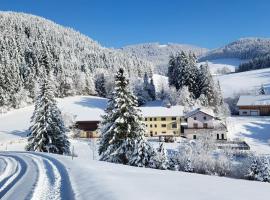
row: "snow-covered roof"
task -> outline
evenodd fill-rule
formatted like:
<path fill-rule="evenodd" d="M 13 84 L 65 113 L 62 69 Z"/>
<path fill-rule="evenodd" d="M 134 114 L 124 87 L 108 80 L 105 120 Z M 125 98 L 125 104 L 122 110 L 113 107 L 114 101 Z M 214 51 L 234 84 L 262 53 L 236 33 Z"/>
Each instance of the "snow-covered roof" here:
<path fill-rule="evenodd" d="M 200 112 L 204 113 L 210 116 L 215 117 L 213 110 L 205 108 L 199 108 L 192 110 L 192 111 L 187 113 L 185 116 L 185 118 L 191 117 L 192 116 Z"/>
<path fill-rule="evenodd" d="M 142 115 L 145 117 L 160 117 L 181 116 L 185 115 L 183 113 L 184 107 L 182 106 L 173 106 L 167 107 L 163 105 L 159 105 L 154 103 L 154 104 L 152 103 L 139 108 L 142 112 Z"/>
<path fill-rule="evenodd" d="M 100 121 L 101 119 L 101 115 L 105 115 L 105 110 L 107 106 L 108 99 L 94 96 L 76 96 L 72 97 L 68 97 L 63 99 L 59 99 L 58 104 L 58 105 L 61 110 L 63 114 L 66 114 L 75 116 L 75 120 L 78 121 Z"/>
<path fill-rule="evenodd" d="M 263 105 L 270 105 L 270 95 L 243 95 L 242 97 L 241 95 L 238 101 L 237 106 L 250 106 L 254 105 L 252 106 Z"/>

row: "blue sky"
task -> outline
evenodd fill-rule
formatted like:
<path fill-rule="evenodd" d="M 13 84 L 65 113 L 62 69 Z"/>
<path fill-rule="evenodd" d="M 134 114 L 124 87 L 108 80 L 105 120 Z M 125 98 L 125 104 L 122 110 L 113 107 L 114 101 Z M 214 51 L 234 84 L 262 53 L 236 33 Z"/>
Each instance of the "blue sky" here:
<path fill-rule="evenodd" d="M 179 43 L 192 44 L 208 48 L 215 48 L 242 37 L 270 37 L 270 0 L 0 0 L 0 10 L 19 11 L 41 16 L 50 19 L 59 24 L 71 27 L 89 36 L 103 45 L 109 47 L 119 47 L 131 44 L 149 42 L 155 42 L 166 43 L 170 42 Z"/>

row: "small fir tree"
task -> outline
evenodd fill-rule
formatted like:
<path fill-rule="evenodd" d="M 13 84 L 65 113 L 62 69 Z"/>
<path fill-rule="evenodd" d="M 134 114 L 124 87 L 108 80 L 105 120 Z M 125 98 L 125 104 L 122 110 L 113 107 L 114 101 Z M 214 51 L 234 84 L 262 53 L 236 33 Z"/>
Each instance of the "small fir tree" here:
<path fill-rule="evenodd" d="M 259 95 L 265 95 L 266 94 L 265 89 L 263 85 L 262 84 L 259 90 Z"/>
<path fill-rule="evenodd" d="M 26 146 L 26 150 L 31 151 L 47 152 L 51 153 L 64 154 L 70 154 L 70 147 L 69 149 L 70 144 L 67 137 L 65 133 L 66 129 L 62 117 L 61 112 L 57 107 L 52 86 L 49 75 L 49 71 L 47 59 L 46 54 L 43 58 L 43 66 L 47 69 L 45 74 L 47 74 L 42 81 L 40 86 L 40 90 L 35 103 L 35 109 L 31 119 L 32 124 L 30 128 L 30 132 L 28 140 L 28 145 Z"/>

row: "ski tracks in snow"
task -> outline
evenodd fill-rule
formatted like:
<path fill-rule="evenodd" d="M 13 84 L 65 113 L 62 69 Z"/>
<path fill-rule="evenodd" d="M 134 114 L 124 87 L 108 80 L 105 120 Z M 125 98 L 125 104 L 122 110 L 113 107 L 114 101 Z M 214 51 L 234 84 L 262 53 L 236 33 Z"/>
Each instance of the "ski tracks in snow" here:
<path fill-rule="evenodd" d="M 32 200 L 58 200 L 62 199 L 67 200 L 71 200 L 75 199 L 73 191 L 70 182 L 68 174 L 63 164 L 56 159 L 46 155 L 38 153 L 22 152 L 0 152 L 0 163 L 1 167 L 0 172 L 0 199 L 11 200 L 15 199 L 18 200 L 22 199 L 23 200 L 31 199 Z"/>

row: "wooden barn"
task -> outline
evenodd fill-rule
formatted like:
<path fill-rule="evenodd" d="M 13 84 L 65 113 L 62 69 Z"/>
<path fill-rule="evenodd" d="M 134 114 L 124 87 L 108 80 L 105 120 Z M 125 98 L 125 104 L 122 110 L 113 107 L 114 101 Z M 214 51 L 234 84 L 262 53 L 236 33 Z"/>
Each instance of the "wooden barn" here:
<path fill-rule="evenodd" d="M 76 125 L 76 128 L 80 130 L 80 137 L 85 138 L 95 138 L 99 137 L 99 134 L 97 133 L 98 125 L 100 121 L 77 121 L 75 127 Z"/>
<path fill-rule="evenodd" d="M 242 116 L 270 116 L 270 95 L 244 95 L 240 97 L 237 104 L 237 105 L 239 109 L 239 115 Z"/>

